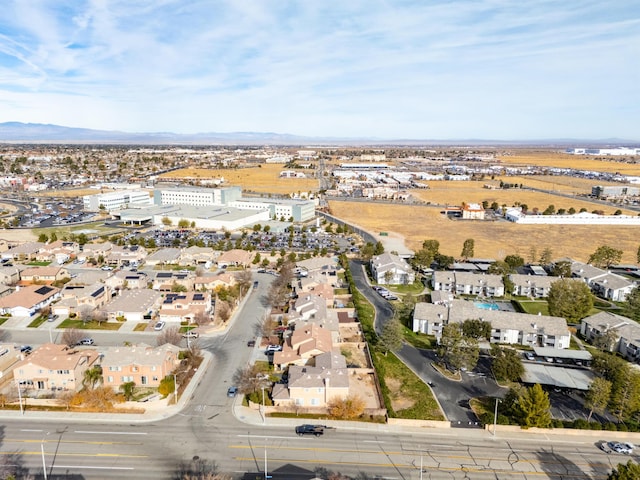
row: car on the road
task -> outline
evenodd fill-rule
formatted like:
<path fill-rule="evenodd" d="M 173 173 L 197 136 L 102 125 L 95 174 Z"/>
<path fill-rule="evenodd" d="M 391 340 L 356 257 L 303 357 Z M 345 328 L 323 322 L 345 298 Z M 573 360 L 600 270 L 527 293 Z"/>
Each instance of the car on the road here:
<path fill-rule="evenodd" d="M 232 398 L 236 396 L 238 390 L 236 386 L 232 386 L 228 388 L 227 392 L 227 396 Z"/>
<path fill-rule="evenodd" d="M 301 436 L 306 435 L 310 435 L 319 436 L 323 434 L 325 426 L 320 425 L 304 424 L 295 427 L 295 431 L 297 435 Z"/>
<path fill-rule="evenodd" d="M 266 349 L 266 353 L 270 353 L 280 351 L 282 350 L 282 346 L 280 345 L 268 345 Z"/>
<path fill-rule="evenodd" d="M 199 338 L 199 334 L 197 331 L 191 330 L 185 331 L 182 335 L 183 338 Z"/>
<path fill-rule="evenodd" d="M 247 342 L 247 346 L 250 347 L 254 347 L 256 343 L 256 341 L 254 340 L 248 340 Z"/>
<path fill-rule="evenodd" d="M 392 294 L 389 294 L 385 296 L 386 300 L 390 301 L 394 300 L 398 300 L 398 298 L 397 296 Z"/>
<path fill-rule="evenodd" d="M 165 325 L 165 322 L 163 321 L 158 321 L 154 326 L 154 330 L 159 331 L 163 329 Z"/>
<path fill-rule="evenodd" d="M 633 453 L 633 445 L 627 442 L 615 442 L 611 441 L 606 443 L 606 445 L 611 451 L 622 454 L 629 455 Z"/>
<path fill-rule="evenodd" d="M 258 281 L 254 281 L 253 284 L 253 288 L 257 288 L 259 286 L 259 282 Z"/>
<path fill-rule="evenodd" d="M 20 352 L 26 355 L 29 355 L 32 351 L 33 350 L 31 346 L 29 345 L 22 345 L 20 348 Z"/>
<path fill-rule="evenodd" d="M 76 344 L 79 345 L 94 345 L 94 341 L 92 338 L 88 337 L 82 339 Z"/>

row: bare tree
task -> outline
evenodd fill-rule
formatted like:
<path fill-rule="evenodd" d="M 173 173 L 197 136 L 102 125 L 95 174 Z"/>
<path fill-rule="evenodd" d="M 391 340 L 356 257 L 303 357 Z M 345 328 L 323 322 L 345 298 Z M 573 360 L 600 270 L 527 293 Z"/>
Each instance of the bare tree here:
<path fill-rule="evenodd" d="M 228 302 L 220 300 L 216 301 L 215 314 L 223 323 L 228 321 L 231 317 L 232 311 L 231 307 Z"/>
<path fill-rule="evenodd" d="M 78 342 L 85 336 L 81 330 L 73 329 L 74 328 L 65 330 L 62 336 L 62 342 L 68 346 L 68 347 L 72 347 L 78 344 Z"/>
<path fill-rule="evenodd" d="M 252 280 L 252 273 L 249 269 L 239 272 L 236 276 L 236 280 L 238 283 L 240 290 L 240 297 L 242 297 L 250 287 Z"/>
<path fill-rule="evenodd" d="M 160 346 L 169 343 L 178 346 L 182 339 L 179 329 L 179 327 L 170 327 L 160 332 L 157 338 L 157 345 Z"/>
<path fill-rule="evenodd" d="M 204 311 L 199 311 L 195 313 L 194 318 L 194 322 L 198 325 L 205 325 L 211 322 L 211 314 L 202 310 Z"/>
<path fill-rule="evenodd" d="M 278 325 L 278 322 L 270 317 L 271 316 L 267 316 L 263 322 L 261 326 L 261 330 L 260 332 L 263 337 L 267 337 L 270 336 Z"/>
<path fill-rule="evenodd" d="M 268 375 L 263 372 L 257 365 L 253 364 L 253 365 L 243 368 L 237 370 L 232 378 L 234 383 L 242 394 L 249 394 L 257 391 L 269 385 Z"/>
<path fill-rule="evenodd" d="M 94 312 L 94 320 L 100 325 L 108 320 L 108 313 L 104 310 L 101 309 Z"/>
<path fill-rule="evenodd" d="M 78 317 L 82 322 L 86 324 L 87 323 L 93 319 L 95 309 L 89 305 L 84 305 L 80 306 L 77 312 Z"/>

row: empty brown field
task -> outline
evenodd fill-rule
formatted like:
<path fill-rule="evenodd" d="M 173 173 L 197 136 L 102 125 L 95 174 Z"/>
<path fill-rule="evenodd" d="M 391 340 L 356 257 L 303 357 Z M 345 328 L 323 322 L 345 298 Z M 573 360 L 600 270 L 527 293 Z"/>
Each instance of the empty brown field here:
<path fill-rule="evenodd" d="M 430 182 L 429 189 L 422 189 L 410 190 L 410 193 L 423 201 L 441 205 L 460 205 L 464 203 L 480 203 L 486 200 L 490 204 L 495 201 L 500 205 L 514 206 L 517 202 L 527 205 L 530 211 L 537 207 L 542 212 L 550 205 L 554 205 L 556 210 L 563 208 L 567 210 L 572 207 L 578 211 L 584 207 L 587 211 L 602 210 L 607 214 L 613 214 L 618 208 L 598 204 L 583 200 L 570 198 L 518 188 L 493 190 L 484 188 L 485 184 L 499 185 L 499 181 L 492 181 L 452 181 Z M 624 214 L 637 215 L 634 211 L 622 209 Z"/>
<path fill-rule="evenodd" d="M 263 164 L 258 166 L 238 169 L 181 169 L 161 175 L 160 178 L 206 179 L 223 177 L 226 185 L 242 186 L 243 191 L 263 193 L 286 194 L 301 192 L 318 191 L 318 180 L 314 178 L 279 178 L 280 171 L 286 170 L 282 164 Z M 305 174 L 314 175 L 315 170 L 304 170 Z"/>
<path fill-rule="evenodd" d="M 624 250 L 622 263 L 636 263 L 636 254 L 640 241 L 640 228 L 632 226 L 614 227 L 610 226 L 566 225 L 518 225 L 503 221 L 492 222 L 449 220 L 439 213 L 440 209 L 433 207 L 342 202 L 332 201 L 330 207 L 333 214 L 349 222 L 357 225 L 373 233 L 384 231 L 396 232 L 404 236 L 406 246 L 414 250 L 418 250 L 425 239 L 437 239 L 440 243 L 440 251 L 444 254 L 459 258 L 464 240 L 470 238 L 475 240 L 474 256 L 500 259 L 510 254 L 518 254 L 527 260 L 531 248 L 535 247 L 538 254 L 545 248 L 550 248 L 555 258 L 566 256 L 585 262 L 598 246 L 606 244 Z"/>
<path fill-rule="evenodd" d="M 619 182 L 615 182 L 599 181 L 591 179 L 560 176 L 539 176 L 505 176 L 497 178 L 498 181 L 501 180 L 507 183 L 523 184 L 523 186 L 527 187 L 554 191 L 571 194 L 590 194 L 593 186 L 602 185 L 614 185 L 618 186 L 623 185 Z"/>
<path fill-rule="evenodd" d="M 614 157 L 605 161 L 596 159 L 592 156 L 576 155 L 570 155 L 562 152 L 550 150 L 514 150 L 506 154 L 496 156 L 504 165 L 517 165 L 550 166 L 613 173 L 617 172 L 628 175 L 640 175 L 640 163 L 627 163 L 616 161 Z M 636 160 L 640 162 L 640 158 Z"/>

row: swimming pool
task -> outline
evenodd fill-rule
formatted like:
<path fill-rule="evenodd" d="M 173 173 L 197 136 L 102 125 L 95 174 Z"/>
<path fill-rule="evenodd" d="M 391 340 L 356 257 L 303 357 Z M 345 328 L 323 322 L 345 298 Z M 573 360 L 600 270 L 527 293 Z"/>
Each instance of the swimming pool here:
<path fill-rule="evenodd" d="M 494 311 L 500 310 L 500 306 L 495 303 L 492 303 L 474 302 L 474 305 L 478 308 L 486 310 L 496 310 Z"/>

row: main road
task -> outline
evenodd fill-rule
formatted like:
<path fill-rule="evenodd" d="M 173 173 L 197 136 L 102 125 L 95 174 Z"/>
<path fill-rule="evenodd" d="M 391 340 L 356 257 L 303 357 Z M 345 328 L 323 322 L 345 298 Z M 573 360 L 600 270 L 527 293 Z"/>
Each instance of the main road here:
<path fill-rule="evenodd" d="M 297 437 L 292 427 L 305 420 L 267 418 L 265 425 L 260 417 L 235 404 L 241 400 L 228 398 L 226 392 L 236 370 L 248 363 L 256 351 L 246 346 L 247 340 L 254 337 L 266 311 L 265 294 L 271 279 L 269 275 L 258 274 L 259 285 L 252 293 L 226 333 L 216 337 L 201 337 L 201 346 L 214 357 L 180 412 L 172 416 L 157 416 L 148 421 L 124 421 L 116 415 L 46 415 L 35 412 L 2 412 L 0 423 L 0 461 L 4 465 L 19 465 L 37 478 L 46 478 L 101 479 L 177 479 L 182 466 L 192 464 L 194 459 L 216 463 L 222 472 L 230 472 L 237 478 L 307 479 L 320 469 L 366 478 L 410 479 L 428 478 L 518 479 L 537 478 L 591 479 L 605 478 L 612 465 L 627 458 L 609 456 L 598 450 L 592 440 L 576 437 L 519 433 L 493 435 L 481 429 L 430 429 L 356 423 L 323 422 L 336 426 L 320 437 Z M 111 343 L 110 337 L 95 336 L 101 344 Z M 21 332 L 11 330 L 10 335 L 21 336 Z"/>

